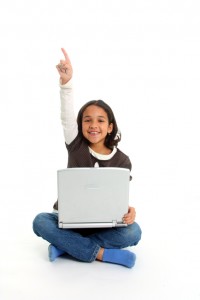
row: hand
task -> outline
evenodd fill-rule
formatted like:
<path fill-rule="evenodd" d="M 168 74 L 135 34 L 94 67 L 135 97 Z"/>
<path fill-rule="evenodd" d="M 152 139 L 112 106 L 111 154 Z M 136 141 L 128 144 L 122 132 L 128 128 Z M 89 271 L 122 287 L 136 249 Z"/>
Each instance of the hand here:
<path fill-rule="evenodd" d="M 64 55 L 65 59 L 66 60 L 60 60 L 60 62 L 56 67 L 60 76 L 61 84 L 66 84 L 72 77 L 73 71 L 71 63 L 67 53 L 64 48 L 61 48 L 62 51 Z"/>
<path fill-rule="evenodd" d="M 136 215 L 136 212 L 134 207 L 130 207 L 129 205 L 128 211 L 129 212 L 124 215 L 123 220 L 124 223 L 129 225 L 134 223 Z"/>

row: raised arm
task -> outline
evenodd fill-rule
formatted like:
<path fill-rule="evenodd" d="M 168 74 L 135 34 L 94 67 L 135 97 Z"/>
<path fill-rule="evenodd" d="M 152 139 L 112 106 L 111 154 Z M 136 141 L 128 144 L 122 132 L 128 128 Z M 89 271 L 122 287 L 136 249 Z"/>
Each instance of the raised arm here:
<path fill-rule="evenodd" d="M 75 116 L 73 102 L 73 97 L 72 82 L 70 81 L 72 77 L 73 71 L 71 63 L 69 58 L 65 49 L 61 48 L 63 54 L 65 59 L 64 60 L 60 60 L 60 62 L 56 67 L 60 76 L 60 89 L 61 111 L 61 121 L 63 128 L 64 136 L 66 144 L 69 144 L 74 140 L 78 133 L 76 118 Z"/>

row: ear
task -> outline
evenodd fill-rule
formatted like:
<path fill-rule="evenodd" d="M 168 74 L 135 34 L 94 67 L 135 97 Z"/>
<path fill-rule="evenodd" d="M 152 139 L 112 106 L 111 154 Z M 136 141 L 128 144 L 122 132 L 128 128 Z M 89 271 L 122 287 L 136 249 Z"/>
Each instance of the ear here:
<path fill-rule="evenodd" d="M 110 134 L 113 130 L 113 123 L 110 123 L 108 127 L 108 133 Z"/>

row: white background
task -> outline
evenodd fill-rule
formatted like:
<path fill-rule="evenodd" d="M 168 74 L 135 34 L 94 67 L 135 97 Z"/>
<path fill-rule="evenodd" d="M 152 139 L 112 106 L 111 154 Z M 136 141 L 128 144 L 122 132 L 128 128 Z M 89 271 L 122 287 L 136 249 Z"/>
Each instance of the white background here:
<path fill-rule="evenodd" d="M 98 0 L 16 1 L 2 0 L 0 4 L 0 58 L 1 94 L 0 124 L 1 134 L 0 142 L 1 202 L 0 293 L 1 299 L 54 299 L 64 294 L 66 298 L 79 299 L 83 296 L 93 299 L 107 298 L 110 293 L 114 299 L 126 298 L 143 299 L 172 299 L 193 300 L 200 299 L 199 271 L 200 267 L 200 224 L 199 220 L 200 208 L 200 110 L 199 106 L 200 92 L 199 85 L 200 75 L 200 5 L 198 0 L 142 0 L 138 1 L 132 0 Z M 50 211 L 57 196 L 56 170 L 67 166 L 67 155 L 60 120 L 60 112 L 58 76 L 55 66 L 62 57 L 61 47 L 65 48 L 70 56 L 74 71 L 74 91 L 76 112 L 87 100 L 102 99 L 112 106 L 122 134 L 122 140 L 118 147 L 128 155 L 133 163 L 131 190 L 131 201 L 137 211 L 137 220 L 143 231 L 142 242 L 133 250 L 137 255 L 137 263 L 132 270 L 114 265 L 100 263 L 84 264 L 60 258 L 53 265 L 47 261 L 47 243 L 34 235 L 32 231 L 32 221 L 37 212 Z"/>

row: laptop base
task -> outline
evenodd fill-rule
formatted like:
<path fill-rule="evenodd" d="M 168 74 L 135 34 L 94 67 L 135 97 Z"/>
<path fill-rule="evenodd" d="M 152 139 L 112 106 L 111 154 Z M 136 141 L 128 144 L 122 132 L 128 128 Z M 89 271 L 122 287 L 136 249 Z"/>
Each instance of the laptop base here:
<path fill-rule="evenodd" d="M 59 222 L 58 225 L 59 228 L 67 229 L 78 228 L 103 228 L 120 227 L 125 227 L 128 225 L 122 222 L 118 223 L 120 222 L 112 221 L 114 222 L 109 222 L 101 223 L 103 222 L 95 223 L 67 223 Z"/>

